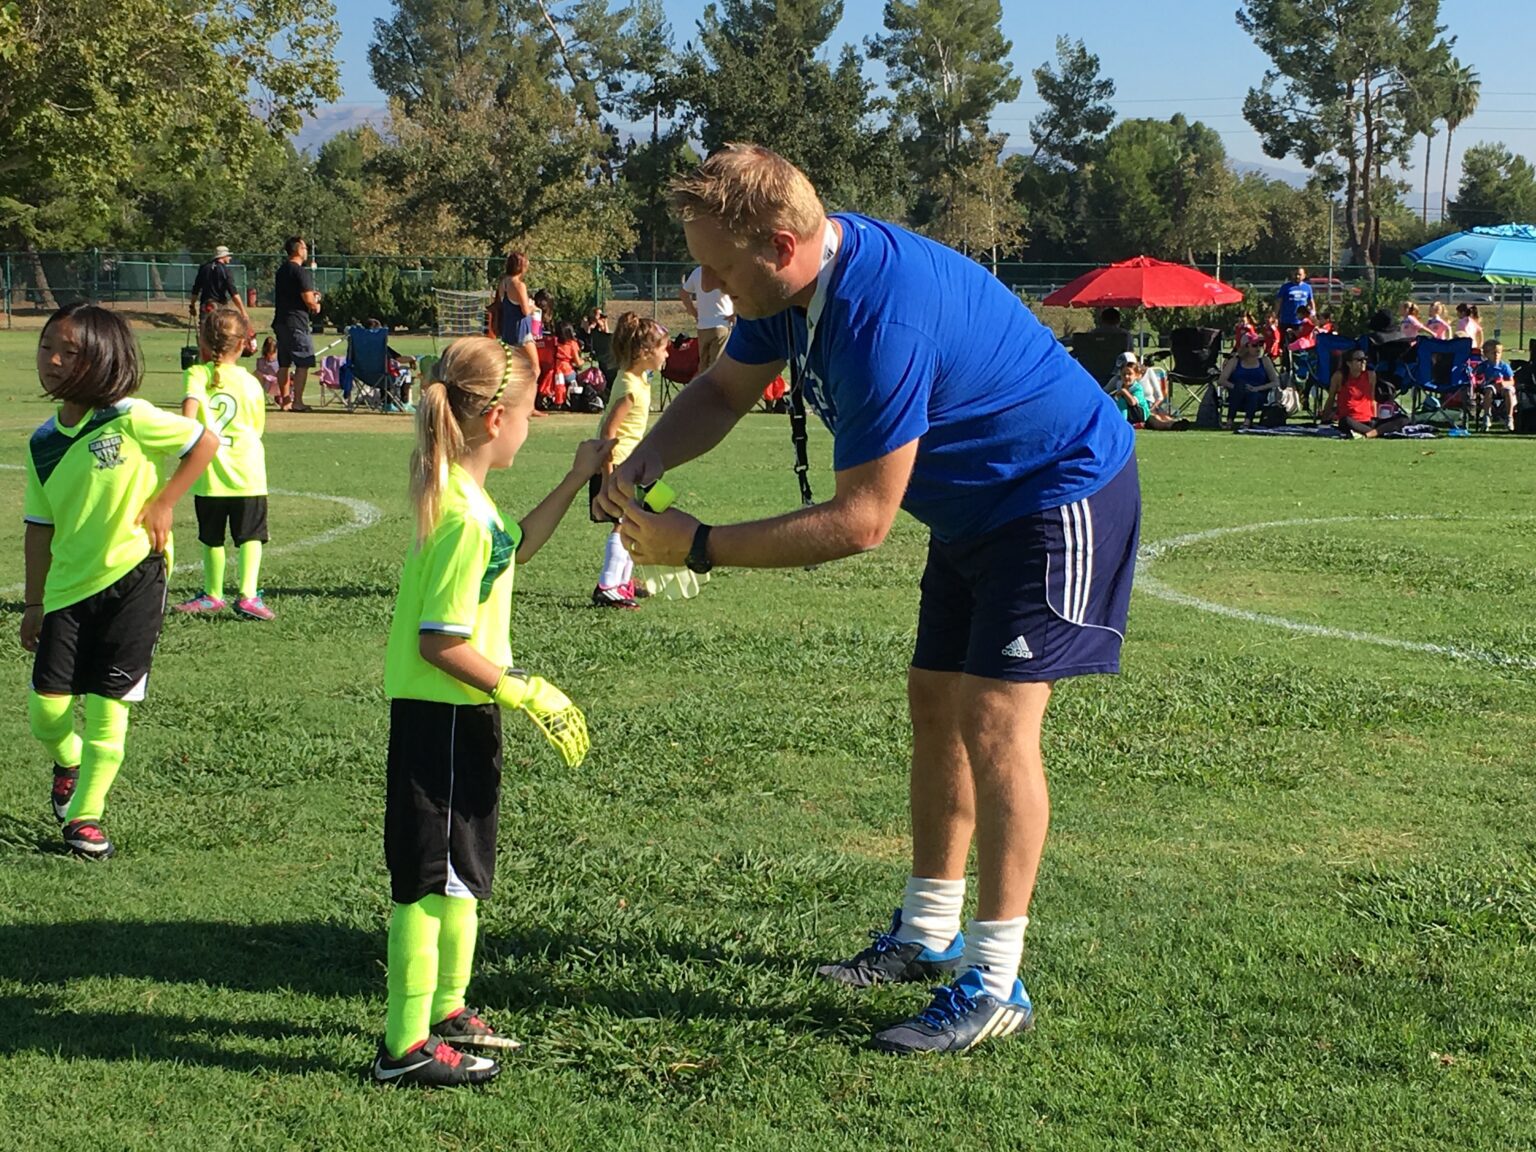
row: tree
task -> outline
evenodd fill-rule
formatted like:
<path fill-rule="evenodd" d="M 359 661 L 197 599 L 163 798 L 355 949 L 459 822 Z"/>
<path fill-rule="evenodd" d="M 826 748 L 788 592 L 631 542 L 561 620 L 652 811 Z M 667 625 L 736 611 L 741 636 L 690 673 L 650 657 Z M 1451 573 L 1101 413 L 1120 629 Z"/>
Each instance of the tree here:
<path fill-rule="evenodd" d="M 1000 256 L 1011 254 L 1021 248 L 1025 237 L 1027 219 L 1024 207 L 1012 194 L 1016 176 L 1000 162 L 1005 137 L 990 134 L 980 142 L 978 153 L 970 163 L 946 173 L 942 179 L 944 192 L 940 209 L 925 230 L 928 235 L 969 255 L 987 256 L 995 275 Z"/>
<path fill-rule="evenodd" d="M 1379 257 L 1381 212 L 1396 197 L 1397 188 L 1381 176 L 1385 163 L 1406 164 L 1413 134 L 1407 120 L 1405 94 L 1424 78 L 1449 69 L 1452 45 L 1438 22 L 1439 0 L 1249 0 L 1237 11 L 1237 21 L 1272 61 L 1259 87 L 1248 90 L 1243 115 L 1263 140 L 1265 153 L 1278 158 L 1294 155 L 1310 168 L 1335 163 L 1344 174 L 1345 226 L 1353 262 L 1374 264 Z"/>
<path fill-rule="evenodd" d="M 1057 71 L 1047 61 L 1033 71 L 1038 94 L 1048 108 L 1030 122 L 1029 131 L 1035 149 L 1031 159 L 1050 167 L 1078 169 L 1084 167 L 1113 122 L 1115 113 L 1108 101 L 1115 93 L 1115 81 L 1099 76 L 1100 58 L 1088 52 L 1081 40 L 1073 41 L 1059 35 L 1056 42 Z"/>
<path fill-rule="evenodd" d="M 1536 170 L 1529 161 L 1497 143 L 1480 143 L 1468 149 L 1462 160 L 1461 181 L 1456 199 L 1450 202 L 1450 219 L 1460 228 L 1522 222 L 1536 221 Z"/>
<path fill-rule="evenodd" d="M 1109 132 L 1088 177 L 1089 249 L 1094 258 L 1108 262 L 1139 254 L 1191 262 L 1222 249 L 1243 249 L 1255 240 L 1260 222 L 1258 208 L 1243 196 L 1230 168 L 1219 135 L 1206 125 L 1176 115 L 1169 120 L 1139 119 L 1124 120 Z"/>
<path fill-rule="evenodd" d="M 975 172 L 997 167 L 996 159 L 982 161 L 992 144 L 985 126 L 999 103 L 1015 100 L 1021 87 L 1008 60 L 1013 47 L 1001 32 L 1001 0 L 887 0 L 884 9 L 885 34 L 866 41 L 870 56 L 886 64 L 888 85 L 895 94 L 895 113 L 902 127 L 905 148 L 923 179 L 969 167 Z"/>
<path fill-rule="evenodd" d="M 1441 209 L 1443 218 L 1446 210 L 1451 144 L 1454 133 L 1475 111 L 1480 97 L 1480 80 L 1475 72 L 1469 66 L 1454 68 L 1443 91 L 1444 101 L 1440 117 L 1446 126 L 1446 140 L 1442 181 Z"/>
<path fill-rule="evenodd" d="M 337 34 L 331 0 L 267 0 L 251 7 L 234 0 L 192 0 L 169 6 L 149 0 L 29 0 L 7 8 L 7 66 L 0 71 L 0 238 L 32 251 L 39 246 L 78 243 L 108 227 L 121 207 L 119 193 L 148 142 L 160 148 L 164 164 L 193 169 L 215 150 L 230 170 L 243 173 L 263 137 L 290 134 L 319 102 L 339 97 L 334 50 Z M 39 289 L 47 293 L 39 262 L 33 261 Z"/>
<path fill-rule="evenodd" d="M 442 102 L 447 81 L 468 69 L 487 76 L 495 74 L 500 9 L 497 0 L 395 0 L 395 11 L 389 19 L 375 18 L 368 56 L 373 82 L 388 98 L 399 103 L 405 116 L 412 115 L 420 104 Z"/>
<path fill-rule="evenodd" d="M 776 150 L 805 171 L 828 205 L 899 216 L 905 201 L 907 181 L 893 129 L 876 121 L 889 104 L 873 95 L 873 85 L 864 75 L 862 58 L 852 45 L 844 45 L 834 66 L 817 56 L 841 17 L 842 0 L 722 0 L 707 6 L 699 25 L 699 47 L 685 54 L 677 76 L 668 86 L 668 99 L 679 110 L 681 130 L 698 133 L 707 154 L 732 141 L 754 142 Z"/>

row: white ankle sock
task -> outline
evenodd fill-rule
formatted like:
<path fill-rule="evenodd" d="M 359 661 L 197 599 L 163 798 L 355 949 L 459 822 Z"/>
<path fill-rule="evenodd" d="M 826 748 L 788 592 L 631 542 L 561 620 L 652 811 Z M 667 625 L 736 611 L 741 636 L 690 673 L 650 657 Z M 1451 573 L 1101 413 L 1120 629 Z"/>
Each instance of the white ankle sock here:
<path fill-rule="evenodd" d="M 603 588 L 614 588 L 624 583 L 625 578 L 624 573 L 629 557 L 618 532 L 609 532 L 605 548 L 604 564 L 599 580 L 599 586 Z"/>
<path fill-rule="evenodd" d="M 961 969 L 978 968 L 988 993 L 1001 999 L 1009 999 L 1021 965 L 1024 936 L 1029 920 L 1026 915 L 1012 919 L 999 921 L 969 921 L 966 926 L 966 937 Z"/>
<path fill-rule="evenodd" d="M 959 932 L 966 885 L 965 879 L 951 880 L 922 878 L 913 876 L 908 879 L 903 898 L 900 927 L 896 937 L 903 942 L 920 941 L 929 949 L 938 952 L 947 950 Z"/>

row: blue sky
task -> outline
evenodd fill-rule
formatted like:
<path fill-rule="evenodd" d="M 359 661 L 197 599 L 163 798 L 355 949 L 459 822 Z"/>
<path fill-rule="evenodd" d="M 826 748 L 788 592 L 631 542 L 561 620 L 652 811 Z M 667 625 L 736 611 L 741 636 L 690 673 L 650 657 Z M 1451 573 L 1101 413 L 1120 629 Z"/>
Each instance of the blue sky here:
<path fill-rule="evenodd" d="M 1237 0 L 1183 0 L 1175 4 L 1150 4 L 1136 0 L 1098 0 L 1094 3 L 1042 3 L 1038 0 L 1003 0 L 1003 30 L 1013 44 L 1012 62 L 1024 85 L 1019 101 L 998 109 L 993 128 L 1011 134 L 1014 145 L 1027 146 L 1027 122 L 1041 110 L 1029 71 L 1053 56 L 1056 35 L 1082 38 L 1118 87 L 1113 103 L 1120 116 L 1168 117 L 1177 112 L 1203 121 L 1223 135 L 1231 159 L 1299 170 L 1296 160 L 1270 161 L 1240 114 L 1243 95 L 1261 79 L 1268 61 L 1234 22 Z M 1529 0 L 1443 0 L 1442 19 L 1457 38 L 1456 54 L 1482 74 L 1483 90 L 1479 111 L 1455 136 L 1451 181 L 1454 194 L 1459 153 L 1478 141 L 1498 141 L 1536 161 L 1536 74 L 1517 65 L 1531 13 Z M 336 0 L 341 28 L 342 100 L 323 120 L 339 127 L 365 117 L 382 117 L 384 103 L 369 74 L 367 54 L 374 18 L 390 10 L 376 0 Z M 845 14 L 832 43 L 857 42 L 881 30 L 882 0 L 845 0 Z M 692 38 L 707 0 L 663 0 L 679 45 Z M 1438 194 L 1443 136 L 1436 139 L 1431 186 L 1433 200 Z M 300 139 L 310 144 L 313 130 Z"/>

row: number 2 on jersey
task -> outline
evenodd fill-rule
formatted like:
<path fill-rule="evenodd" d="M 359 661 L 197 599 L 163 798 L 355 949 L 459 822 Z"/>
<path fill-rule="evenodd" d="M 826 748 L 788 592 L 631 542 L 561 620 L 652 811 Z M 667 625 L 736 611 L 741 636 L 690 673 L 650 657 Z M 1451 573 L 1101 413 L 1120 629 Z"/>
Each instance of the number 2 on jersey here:
<path fill-rule="evenodd" d="M 211 419 L 209 426 L 220 438 L 221 447 L 227 448 L 233 444 L 231 438 L 225 434 L 225 430 L 233 421 L 237 415 L 238 405 L 235 397 L 227 393 L 216 392 L 208 397 L 207 403 Z"/>

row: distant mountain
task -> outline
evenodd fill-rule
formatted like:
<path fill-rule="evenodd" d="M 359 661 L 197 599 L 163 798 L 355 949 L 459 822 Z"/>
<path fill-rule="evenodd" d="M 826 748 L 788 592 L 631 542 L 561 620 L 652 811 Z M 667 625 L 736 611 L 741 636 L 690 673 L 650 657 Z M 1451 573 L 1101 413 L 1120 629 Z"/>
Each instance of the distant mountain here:
<path fill-rule="evenodd" d="M 323 107 L 312 117 L 306 120 L 302 128 L 292 138 L 294 146 L 301 151 L 314 151 L 332 137 L 344 131 L 369 123 L 382 128 L 387 119 L 387 109 L 378 104 L 340 103 Z"/>
<path fill-rule="evenodd" d="M 1229 159 L 1230 166 L 1239 176 L 1252 172 L 1257 173 L 1268 179 L 1281 181 L 1294 187 L 1300 188 L 1305 186 L 1309 178 L 1309 173 L 1282 167 L 1271 163 L 1255 162 Z"/>

